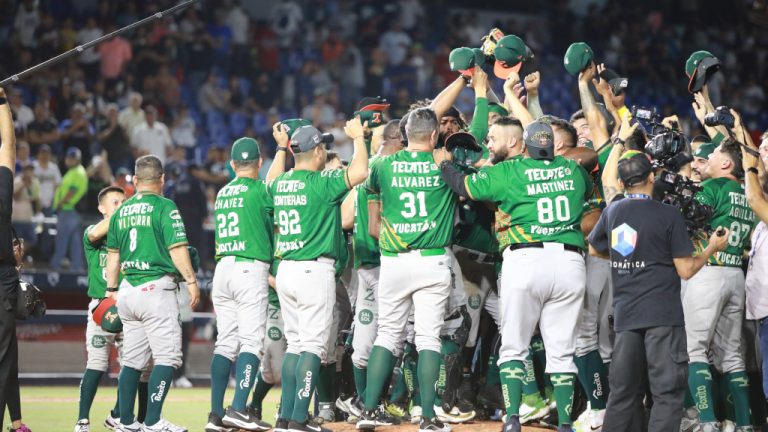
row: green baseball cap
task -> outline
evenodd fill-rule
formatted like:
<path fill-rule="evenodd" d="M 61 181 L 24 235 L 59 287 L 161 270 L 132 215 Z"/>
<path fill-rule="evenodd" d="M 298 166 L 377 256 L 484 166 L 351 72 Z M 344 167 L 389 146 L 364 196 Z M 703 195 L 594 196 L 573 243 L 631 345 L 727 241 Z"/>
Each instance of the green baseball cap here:
<path fill-rule="evenodd" d="M 260 155 L 259 143 L 255 139 L 248 137 L 241 137 L 234 142 L 231 151 L 231 159 L 235 161 L 251 161 L 259 159 Z"/>
<path fill-rule="evenodd" d="M 452 71 L 460 72 L 463 75 L 471 75 L 474 67 L 475 58 L 474 53 L 471 48 L 465 47 L 460 47 L 452 50 L 449 55 L 449 66 Z"/>
<path fill-rule="evenodd" d="M 498 42 L 494 50 L 494 54 L 496 61 L 494 65 L 494 73 L 498 78 L 505 79 L 513 72 L 518 72 L 522 66 L 522 63 L 533 58 L 533 54 L 529 47 L 524 43 L 522 39 L 515 35 L 510 35 L 503 36 Z"/>
<path fill-rule="evenodd" d="M 120 333 L 123 329 L 122 322 L 119 316 L 115 299 L 107 297 L 100 300 L 96 306 L 92 311 L 92 316 L 93 320 L 96 324 L 101 326 L 103 330 L 112 333 Z"/>
<path fill-rule="evenodd" d="M 706 159 L 708 160 L 710 155 L 715 151 L 716 145 L 710 142 L 707 142 L 700 144 L 698 148 L 694 151 L 693 156 L 696 157 Z"/>
<path fill-rule="evenodd" d="M 701 90 L 706 83 L 709 77 L 720 69 L 720 61 L 709 51 L 702 50 L 692 53 L 686 62 L 685 67 L 686 74 L 689 79 L 688 89 L 690 93 L 695 93 Z"/>
<path fill-rule="evenodd" d="M 488 111 L 496 113 L 501 116 L 505 117 L 509 115 L 508 111 L 505 107 L 500 104 L 494 102 L 490 102 L 488 105 Z"/>
<path fill-rule="evenodd" d="M 312 122 L 309 120 L 298 118 L 294 119 L 287 119 L 280 122 L 285 126 L 287 133 L 289 137 L 299 128 L 303 126 L 311 126 Z"/>
<path fill-rule="evenodd" d="M 564 56 L 564 65 L 569 74 L 576 76 L 588 66 L 594 60 L 594 53 L 590 46 L 584 42 L 575 42 L 570 45 Z"/>

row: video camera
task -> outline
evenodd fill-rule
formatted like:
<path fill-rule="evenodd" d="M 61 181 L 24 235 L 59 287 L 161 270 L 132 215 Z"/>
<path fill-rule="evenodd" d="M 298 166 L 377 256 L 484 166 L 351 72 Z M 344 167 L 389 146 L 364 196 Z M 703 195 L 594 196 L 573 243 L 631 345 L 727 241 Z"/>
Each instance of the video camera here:
<path fill-rule="evenodd" d="M 705 230 L 713 213 L 712 207 L 702 204 L 695 199 L 695 195 L 703 189 L 690 179 L 684 176 L 668 170 L 664 170 L 657 176 L 654 186 L 654 199 L 655 199 L 678 208 L 681 212 L 685 220 L 687 227 L 690 232 Z"/>
<path fill-rule="evenodd" d="M 710 127 L 723 126 L 729 129 L 733 128 L 735 124 L 735 118 L 731 112 L 729 107 L 725 106 L 721 106 L 716 108 L 713 112 L 706 114 L 704 120 L 705 125 Z"/>

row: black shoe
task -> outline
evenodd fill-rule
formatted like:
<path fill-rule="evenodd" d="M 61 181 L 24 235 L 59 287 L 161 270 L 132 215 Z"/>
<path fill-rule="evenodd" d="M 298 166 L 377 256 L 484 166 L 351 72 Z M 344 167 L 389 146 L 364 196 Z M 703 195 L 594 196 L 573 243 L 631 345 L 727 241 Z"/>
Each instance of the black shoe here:
<path fill-rule="evenodd" d="M 245 429 L 253 431 L 267 431 L 271 429 L 271 425 L 255 417 L 247 411 L 243 412 L 235 410 L 231 407 L 228 407 L 225 412 L 222 422 L 225 426 L 236 428 Z"/>
<path fill-rule="evenodd" d="M 383 426 L 398 425 L 402 422 L 400 420 L 389 413 L 384 409 L 382 404 L 378 409 L 373 411 L 374 415 L 375 425 L 378 426 Z"/>
<path fill-rule="evenodd" d="M 287 432 L 288 428 L 289 420 L 284 418 L 278 418 L 276 421 L 273 431 L 274 432 Z"/>
<path fill-rule="evenodd" d="M 426 419 L 423 416 L 419 425 L 419 432 L 450 432 L 451 430 L 450 426 L 446 425 L 441 421 L 435 417 L 431 419 Z"/>
<path fill-rule="evenodd" d="M 486 407 L 492 412 L 496 409 L 504 409 L 503 397 L 500 385 L 485 385 L 479 392 L 477 398 L 478 405 Z"/>
<path fill-rule="evenodd" d="M 246 412 L 256 418 L 260 420 L 262 420 L 262 409 L 253 407 L 249 405 L 246 409 Z"/>
<path fill-rule="evenodd" d="M 376 410 L 364 410 L 360 415 L 358 420 L 356 424 L 356 428 L 360 430 L 369 431 L 374 431 L 376 424 Z"/>
<path fill-rule="evenodd" d="M 315 422 L 311 420 L 306 421 L 301 423 L 291 420 L 288 424 L 287 430 L 290 432 L 331 432 L 330 430 L 319 425 Z"/>
<path fill-rule="evenodd" d="M 518 416 L 509 416 L 502 429 L 502 432 L 521 432 L 521 425 Z"/>
<path fill-rule="evenodd" d="M 211 412 L 208 417 L 208 422 L 205 427 L 205 432 L 229 432 L 231 429 L 222 423 L 222 418 L 216 414 Z"/>

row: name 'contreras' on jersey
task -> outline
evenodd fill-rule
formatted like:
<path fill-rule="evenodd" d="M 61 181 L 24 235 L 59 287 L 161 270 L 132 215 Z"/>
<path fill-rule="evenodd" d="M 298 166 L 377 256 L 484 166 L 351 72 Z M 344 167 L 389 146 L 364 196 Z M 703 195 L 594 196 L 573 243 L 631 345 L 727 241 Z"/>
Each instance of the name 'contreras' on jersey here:
<path fill-rule="evenodd" d="M 381 250 L 392 253 L 396 253 L 411 250 L 439 248 L 448 246 L 452 243 L 454 219 L 456 208 L 456 197 L 447 185 L 443 182 L 439 168 L 435 163 L 431 152 L 417 152 L 403 150 L 381 158 L 380 162 L 371 165 L 367 188 L 373 194 L 377 194 L 381 203 L 381 225 L 379 243 Z"/>
<path fill-rule="evenodd" d="M 271 262 L 273 253 L 274 228 L 273 221 L 273 204 L 265 183 L 260 180 L 242 177 L 234 179 L 218 192 L 214 208 L 216 256 L 217 261 L 226 256 L 233 256 L 248 259 L 253 259 L 265 262 Z"/>
<path fill-rule="evenodd" d="M 277 230 L 275 237 L 275 258 L 283 260 L 305 261 L 325 257 L 336 259 L 339 255 L 338 249 L 340 245 L 338 232 L 341 228 L 338 206 L 341 200 L 348 190 L 345 178 L 347 173 L 342 170 L 316 171 L 299 170 L 292 170 L 279 175 L 269 186 L 274 205 L 274 219 Z"/>
<path fill-rule="evenodd" d="M 592 192 L 592 182 L 585 170 L 575 161 L 557 155 L 553 161 L 536 160 L 529 158 L 519 158 L 508 160 L 494 166 L 482 169 L 479 173 L 466 177 L 465 186 L 471 197 L 476 200 L 497 202 L 496 229 L 500 252 L 511 244 L 538 242 L 555 242 L 585 248 L 585 243 L 580 224 L 585 201 Z"/>
<path fill-rule="evenodd" d="M 134 286 L 149 282 L 170 274 L 179 274 L 168 252 L 172 248 L 187 245 L 187 238 L 183 221 L 175 203 L 168 199 L 153 193 L 140 192 L 123 203 L 111 217 L 107 238 L 107 249 L 111 251 L 119 251 L 121 266 L 125 279 Z"/>

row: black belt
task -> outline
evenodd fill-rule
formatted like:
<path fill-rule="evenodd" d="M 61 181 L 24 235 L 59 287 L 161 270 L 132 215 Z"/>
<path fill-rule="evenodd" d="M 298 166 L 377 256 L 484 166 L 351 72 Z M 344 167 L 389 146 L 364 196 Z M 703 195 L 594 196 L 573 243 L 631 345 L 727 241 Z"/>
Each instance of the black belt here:
<path fill-rule="evenodd" d="M 544 242 L 532 242 L 528 243 L 514 243 L 509 245 L 508 248 L 511 252 L 512 251 L 525 248 L 544 248 Z M 584 256 L 584 250 L 576 246 L 567 244 L 562 244 L 564 250 L 574 252 Z"/>

